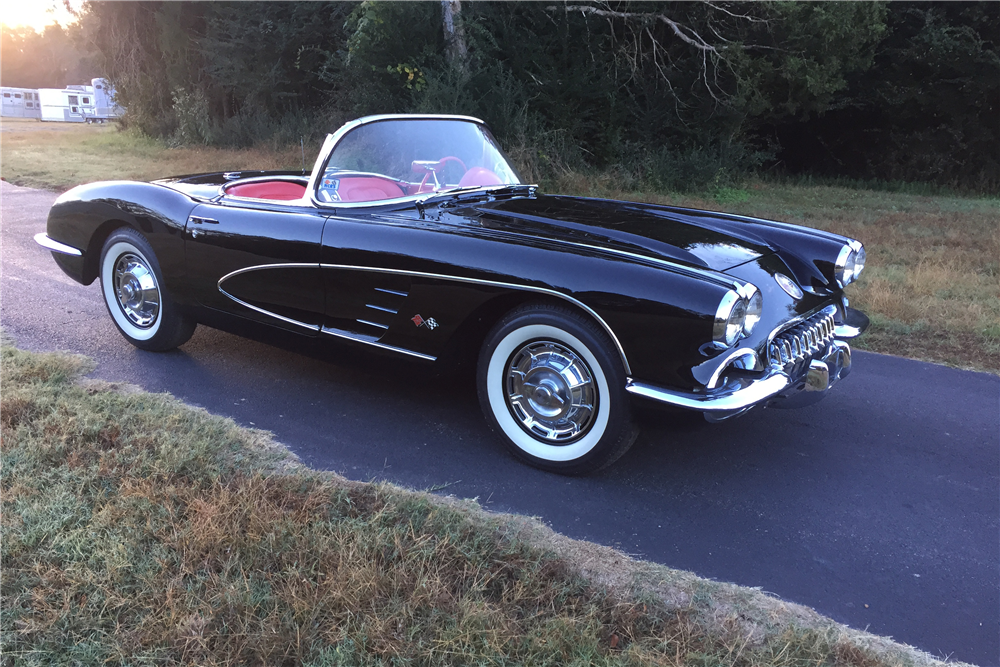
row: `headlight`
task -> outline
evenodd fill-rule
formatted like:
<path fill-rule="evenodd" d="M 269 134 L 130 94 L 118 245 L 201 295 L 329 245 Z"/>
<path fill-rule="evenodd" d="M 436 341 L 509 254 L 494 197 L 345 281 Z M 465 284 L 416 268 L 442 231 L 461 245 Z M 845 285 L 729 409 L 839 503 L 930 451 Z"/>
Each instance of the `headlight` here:
<path fill-rule="evenodd" d="M 860 242 L 854 241 L 856 251 L 854 272 L 853 275 L 853 280 L 856 280 L 864 268 L 866 260 L 866 253 L 863 246 Z"/>
<path fill-rule="evenodd" d="M 715 316 L 713 335 L 715 341 L 724 344 L 727 348 L 733 346 L 743 332 L 747 313 L 747 302 L 734 290 L 729 290 L 723 297 Z"/>
<path fill-rule="evenodd" d="M 762 294 L 755 286 L 747 284 L 747 287 L 754 290 L 747 302 L 746 313 L 744 327 L 744 335 L 749 336 L 759 321 L 762 313 Z"/>
<path fill-rule="evenodd" d="M 864 267 L 866 257 L 863 245 L 856 240 L 852 240 L 841 249 L 836 262 L 836 278 L 838 283 L 841 288 L 845 287 L 856 279 Z"/>

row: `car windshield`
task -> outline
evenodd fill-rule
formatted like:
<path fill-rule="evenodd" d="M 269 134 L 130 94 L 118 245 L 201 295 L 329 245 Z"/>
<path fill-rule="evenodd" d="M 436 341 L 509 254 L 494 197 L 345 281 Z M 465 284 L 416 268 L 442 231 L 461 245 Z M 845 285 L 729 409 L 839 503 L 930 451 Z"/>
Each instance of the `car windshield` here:
<path fill-rule="evenodd" d="M 336 144 L 324 167 L 323 177 L 319 180 L 317 195 L 321 201 L 338 202 L 354 202 L 390 199 L 425 193 L 443 192 L 451 189 L 499 185 L 513 185 L 521 182 L 516 172 L 488 130 L 478 123 L 456 119 L 388 119 L 363 124 L 347 132 Z"/>

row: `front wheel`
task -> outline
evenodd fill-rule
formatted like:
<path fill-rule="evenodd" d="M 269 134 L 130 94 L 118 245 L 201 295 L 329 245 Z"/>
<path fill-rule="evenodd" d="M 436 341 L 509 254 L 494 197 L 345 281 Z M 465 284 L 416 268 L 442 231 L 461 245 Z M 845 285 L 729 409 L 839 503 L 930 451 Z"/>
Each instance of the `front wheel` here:
<path fill-rule="evenodd" d="M 546 303 L 517 308 L 499 321 L 487 337 L 480 354 L 477 377 L 479 399 L 488 422 L 515 455 L 536 467 L 564 474 L 587 473 L 610 465 L 627 451 L 637 436 L 625 387 L 626 379 L 620 359 L 608 336 L 585 316 L 567 308 Z"/>
<path fill-rule="evenodd" d="M 154 253 L 147 240 L 138 232 L 130 228 L 121 228 L 112 233 L 104 244 L 100 262 L 100 280 L 105 303 L 114 323 L 122 335 L 132 344 L 141 349 L 153 351 L 166 351 L 177 347 L 191 338 L 196 325 L 194 321 L 183 315 L 164 292 L 161 272 Z"/>

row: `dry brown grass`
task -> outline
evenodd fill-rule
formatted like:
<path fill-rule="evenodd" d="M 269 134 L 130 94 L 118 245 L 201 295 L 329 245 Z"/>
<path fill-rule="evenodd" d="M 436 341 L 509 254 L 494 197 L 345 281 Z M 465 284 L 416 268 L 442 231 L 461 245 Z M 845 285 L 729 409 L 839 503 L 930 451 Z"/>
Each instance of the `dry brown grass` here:
<path fill-rule="evenodd" d="M 183 174 L 246 169 L 302 169 L 302 156 L 299 146 L 263 146 L 251 149 L 225 149 L 206 147 L 169 148 L 162 142 L 120 131 L 116 125 L 99 125 L 47 123 L 32 120 L 4 118 L 0 124 L 0 174 L 7 180 L 18 185 L 62 191 L 82 183 L 104 180 L 149 180 Z M 306 168 L 310 170 L 318 148 L 306 146 Z"/>
<path fill-rule="evenodd" d="M 923 653 L 839 625 L 807 609 L 744 588 L 700 579 L 688 573 L 636 561 L 610 549 L 567 539 L 527 518 L 489 515 L 473 503 L 438 498 L 383 485 L 360 484 L 298 466 L 261 432 L 246 430 L 168 398 L 72 380 L 85 362 L 61 355 L 36 355 L 3 347 L 1 411 L 3 561 L 0 660 L 1 664 L 384 665 L 687 665 L 872 667 L 939 664 Z"/>

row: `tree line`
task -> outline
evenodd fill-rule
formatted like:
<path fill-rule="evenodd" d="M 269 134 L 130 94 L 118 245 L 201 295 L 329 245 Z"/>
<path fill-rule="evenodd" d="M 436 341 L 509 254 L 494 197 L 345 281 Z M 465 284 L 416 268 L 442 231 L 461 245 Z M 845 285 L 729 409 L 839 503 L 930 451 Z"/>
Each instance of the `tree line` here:
<path fill-rule="evenodd" d="M 932 182 L 970 190 L 996 192 L 1000 183 L 1000 56 L 1000 4 L 985 2 L 644 2 L 628 1 L 498 2 L 445 0 L 432 2 L 211 3 L 191 2 L 89 2 L 80 15 L 79 41 L 116 88 L 129 126 L 175 142 L 235 145 L 315 139 L 349 118 L 372 113 L 405 112 L 463 113 L 484 118 L 531 179 L 542 180 L 561 170 L 611 170 L 628 185 L 688 189 L 728 182 L 758 170 L 870 180 Z"/>

